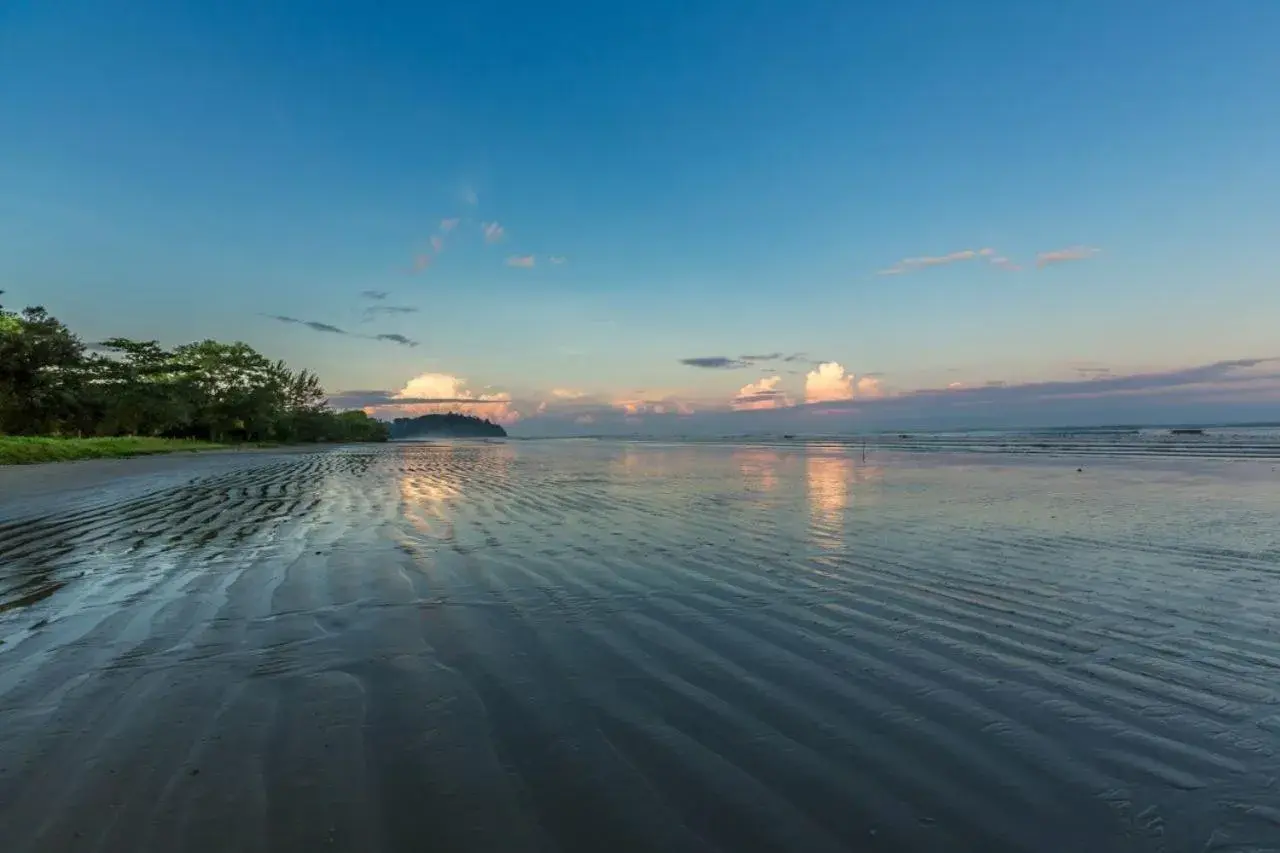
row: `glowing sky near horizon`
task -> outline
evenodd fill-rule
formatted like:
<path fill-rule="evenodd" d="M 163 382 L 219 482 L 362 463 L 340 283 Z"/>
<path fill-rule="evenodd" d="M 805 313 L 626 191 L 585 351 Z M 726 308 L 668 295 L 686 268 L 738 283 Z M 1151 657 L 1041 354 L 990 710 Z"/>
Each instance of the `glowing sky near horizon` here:
<path fill-rule="evenodd" d="M 908 2 L 884 4 L 728 2 L 412 4 L 205 2 L 10 3 L 0 15 L 0 279 L 6 306 L 42 303 L 89 340 L 117 334 L 175 344 L 205 337 L 244 340 L 271 356 L 316 369 L 337 401 L 389 416 L 447 409 L 487 414 L 530 433 L 795 429 L 838 432 L 877 422 L 973 422 L 1280 419 L 1280 302 L 1274 247 L 1280 244 L 1279 4 L 1174 2 Z"/>

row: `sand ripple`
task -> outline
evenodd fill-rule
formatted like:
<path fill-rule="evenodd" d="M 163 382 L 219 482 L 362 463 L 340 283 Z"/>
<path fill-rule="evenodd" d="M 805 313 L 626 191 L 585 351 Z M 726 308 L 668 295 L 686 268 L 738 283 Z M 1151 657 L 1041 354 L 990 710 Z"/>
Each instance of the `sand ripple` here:
<path fill-rule="evenodd" d="M 462 442 L 356 449 L 272 459 L 106 500 L 90 491 L 38 512 L 0 520 L 0 851 L 563 850 L 1231 851 L 1280 849 L 1280 526 L 1280 479 L 1132 466 L 898 465 L 845 448 Z"/>

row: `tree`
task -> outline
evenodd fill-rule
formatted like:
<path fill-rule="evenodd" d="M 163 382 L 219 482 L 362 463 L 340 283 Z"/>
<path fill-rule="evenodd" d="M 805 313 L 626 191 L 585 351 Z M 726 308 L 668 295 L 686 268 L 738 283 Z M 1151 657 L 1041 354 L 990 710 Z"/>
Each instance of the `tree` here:
<path fill-rule="evenodd" d="M 74 414 L 81 377 L 78 370 L 83 359 L 84 345 L 68 328 L 40 306 L 28 307 L 17 315 L 0 307 L 0 431 L 15 434 L 32 434 L 57 431 L 62 422 Z"/>
<path fill-rule="evenodd" d="M 16 314 L 0 308 L 0 433 L 35 434 L 139 435 L 206 438 L 212 440 L 345 441 L 385 441 L 389 427 L 360 411 L 333 413 L 317 374 L 308 370 L 293 371 L 282 361 L 272 361 L 248 345 L 206 340 L 167 350 L 157 342 L 114 337 L 95 345 L 92 354 L 64 325 L 37 306 Z"/>

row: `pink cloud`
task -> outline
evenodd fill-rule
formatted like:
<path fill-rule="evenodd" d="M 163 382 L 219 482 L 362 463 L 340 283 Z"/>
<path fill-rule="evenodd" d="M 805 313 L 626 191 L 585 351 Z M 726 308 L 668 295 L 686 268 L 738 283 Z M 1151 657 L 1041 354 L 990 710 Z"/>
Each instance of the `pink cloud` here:
<path fill-rule="evenodd" d="M 1037 255 L 1036 266 L 1040 268 L 1054 264 L 1084 260 L 1094 257 L 1101 250 L 1085 246 L 1072 246 L 1062 249 L 1042 252 Z"/>
<path fill-rule="evenodd" d="M 442 250 L 444 243 L 443 238 L 439 235 L 433 235 L 430 239 L 430 243 L 434 251 L 438 253 Z"/>
<path fill-rule="evenodd" d="M 967 249 L 940 256 L 926 256 L 906 258 L 889 268 L 879 272 L 880 275 L 897 275 L 912 272 L 931 267 L 942 266 L 974 259 L 980 257 L 996 257 L 995 250 L 988 248 L 983 248 L 978 250 Z"/>
<path fill-rule="evenodd" d="M 457 218 L 447 218 L 441 220 L 439 227 L 442 233 L 447 234 L 451 232 L 458 225 L 460 220 Z"/>
<path fill-rule="evenodd" d="M 730 401 L 730 405 L 734 410 L 743 411 L 782 408 L 790 406 L 792 401 L 778 388 L 781 379 L 778 375 L 764 377 L 753 383 L 743 386 Z"/>
<path fill-rule="evenodd" d="M 531 268 L 535 266 L 535 257 L 532 255 L 524 256 L 512 256 L 507 258 L 506 263 L 509 266 L 523 268 Z"/>
<path fill-rule="evenodd" d="M 418 254 L 414 260 L 414 272 L 421 272 L 425 270 L 430 266 L 432 259 L 430 255 L 424 254 Z"/>
<path fill-rule="evenodd" d="M 452 412 L 482 417 L 500 423 L 511 424 L 519 420 L 520 414 L 513 406 L 510 395 L 503 392 L 491 394 L 477 394 L 466 388 L 466 379 L 445 373 L 423 373 L 413 378 L 385 404 L 367 407 L 375 417 L 390 418 Z M 433 400 L 441 402 L 406 402 L 413 400 Z M 406 400 L 402 404 L 395 400 Z"/>

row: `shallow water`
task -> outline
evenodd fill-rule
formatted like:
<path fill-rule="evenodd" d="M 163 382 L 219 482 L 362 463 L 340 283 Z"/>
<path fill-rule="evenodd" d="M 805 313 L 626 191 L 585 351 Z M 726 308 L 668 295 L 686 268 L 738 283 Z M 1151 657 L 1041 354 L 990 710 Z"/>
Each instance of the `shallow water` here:
<path fill-rule="evenodd" d="M 0 507 L 0 851 L 339 850 L 929 850 L 1280 850 L 1280 477 L 1268 463 L 914 454 L 852 448 L 560 441 L 414 444 L 252 460 L 114 488 L 87 488 Z"/>

